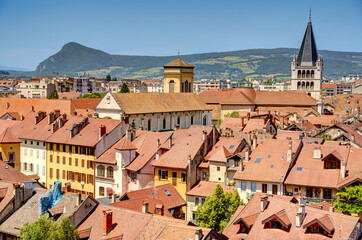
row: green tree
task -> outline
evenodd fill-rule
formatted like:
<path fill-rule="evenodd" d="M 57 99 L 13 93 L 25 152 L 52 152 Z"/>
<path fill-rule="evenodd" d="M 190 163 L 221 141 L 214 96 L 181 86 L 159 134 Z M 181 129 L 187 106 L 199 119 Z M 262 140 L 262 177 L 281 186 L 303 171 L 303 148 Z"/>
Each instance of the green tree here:
<path fill-rule="evenodd" d="M 59 97 L 56 89 L 54 89 L 52 93 L 48 96 L 48 99 L 58 99 L 58 97 Z"/>
<path fill-rule="evenodd" d="M 89 94 L 85 94 L 81 97 L 84 98 L 101 98 L 105 95 L 104 94 L 98 93 L 93 93 Z"/>
<path fill-rule="evenodd" d="M 215 230 L 221 233 L 229 221 L 231 217 L 242 202 L 236 189 L 233 193 L 229 192 L 224 194 L 222 187 L 218 184 L 215 188 L 212 195 L 206 198 L 205 203 L 201 206 L 199 206 L 197 210 L 198 216 L 198 220 L 197 225 L 201 227 L 213 228 Z"/>
<path fill-rule="evenodd" d="M 111 75 L 109 74 L 106 75 L 106 80 L 109 81 L 111 81 Z"/>
<path fill-rule="evenodd" d="M 44 214 L 35 221 L 31 223 L 25 223 L 20 230 L 20 239 L 25 240 L 41 240 L 45 239 L 54 240 L 68 240 L 79 239 L 79 235 L 75 227 L 71 223 L 68 218 L 63 219 L 60 223 L 53 222 L 52 218 L 47 218 Z"/>
<path fill-rule="evenodd" d="M 113 76 L 112 81 L 117 81 L 117 79 L 118 78 L 114 77 Z"/>
<path fill-rule="evenodd" d="M 129 93 L 130 91 L 130 90 L 127 85 L 126 83 L 123 83 L 120 91 L 118 92 L 121 93 Z"/>
<path fill-rule="evenodd" d="M 231 118 L 239 118 L 239 112 L 234 111 L 234 113 L 233 111 L 230 115 Z"/>
<path fill-rule="evenodd" d="M 355 213 L 359 214 L 362 213 L 362 184 L 358 184 L 353 186 L 349 186 L 345 188 L 341 191 L 337 193 L 338 199 L 337 197 L 337 201 L 335 205 L 336 208 L 343 213 L 345 213 L 350 214 Z"/>

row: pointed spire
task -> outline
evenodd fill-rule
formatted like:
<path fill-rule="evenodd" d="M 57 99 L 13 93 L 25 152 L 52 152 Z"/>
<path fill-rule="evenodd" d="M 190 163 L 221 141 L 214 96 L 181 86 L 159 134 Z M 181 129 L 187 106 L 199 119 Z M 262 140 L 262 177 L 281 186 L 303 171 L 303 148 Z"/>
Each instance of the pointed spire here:
<path fill-rule="evenodd" d="M 311 11 L 312 7 L 310 7 L 309 16 L 309 22 L 311 22 Z"/>
<path fill-rule="evenodd" d="M 311 13 L 310 11 L 310 16 L 301 46 L 299 52 L 297 59 L 297 65 L 300 66 L 315 66 L 317 61 L 318 57 L 317 49 L 314 37 L 311 20 Z"/>

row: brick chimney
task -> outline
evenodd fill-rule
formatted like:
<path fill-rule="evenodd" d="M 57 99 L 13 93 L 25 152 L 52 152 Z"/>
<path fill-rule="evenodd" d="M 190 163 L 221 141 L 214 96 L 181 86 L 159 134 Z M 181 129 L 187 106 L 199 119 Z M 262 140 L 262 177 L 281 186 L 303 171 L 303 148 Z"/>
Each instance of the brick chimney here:
<path fill-rule="evenodd" d="M 250 118 L 250 112 L 247 112 L 247 120 L 251 119 Z"/>
<path fill-rule="evenodd" d="M 245 162 L 249 162 L 249 153 L 250 155 L 249 149 L 250 148 L 246 147 L 245 156 L 244 162 L 245 160 Z"/>
<path fill-rule="evenodd" d="M 149 208 L 149 204 L 148 200 L 144 200 L 142 203 L 142 212 L 145 213 L 149 213 L 148 206 Z"/>
<path fill-rule="evenodd" d="M 321 158 L 321 150 L 320 146 L 316 147 L 315 148 L 313 154 L 313 158 L 317 160 L 320 160 Z"/>
<path fill-rule="evenodd" d="M 291 162 L 292 158 L 292 141 L 289 141 L 287 153 L 287 162 Z"/>
<path fill-rule="evenodd" d="M 155 214 L 162 216 L 164 215 L 164 206 L 161 204 L 156 204 L 155 207 Z"/>
<path fill-rule="evenodd" d="M 54 112 L 50 112 L 48 115 L 48 125 L 50 125 L 54 120 Z"/>
<path fill-rule="evenodd" d="M 355 142 L 355 135 L 353 134 L 351 134 L 351 141 Z"/>
<path fill-rule="evenodd" d="M 263 210 L 265 210 L 268 203 L 268 197 L 267 195 L 264 195 L 260 196 L 260 211 L 263 212 L 265 211 Z"/>
<path fill-rule="evenodd" d="M 171 149 L 172 145 L 172 134 L 169 138 L 169 149 Z"/>
<path fill-rule="evenodd" d="M 244 121 L 244 117 L 241 117 L 241 127 L 244 127 L 245 122 Z"/>
<path fill-rule="evenodd" d="M 129 126 L 126 131 L 126 138 L 130 141 L 132 142 L 133 141 L 132 136 L 132 130 L 130 126 Z"/>
<path fill-rule="evenodd" d="M 212 138 L 213 144 L 214 146 L 216 143 L 216 129 L 214 125 L 210 125 L 212 126 L 212 136 L 213 140 Z"/>
<path fill-rule="evenodd" d="M 106 133 L 106 126 L 105 125 L 101 125 L 99 128 L 99 139 L 101 139 Z"/>
<path fill-rule="evenodd" d="M 346 175 L 346 161 L 344 157 L 341 162 L 340 174 L 342 179 L 345 179 Z"/>
<path fill-rule="evenodd" d="M 112 215 L 113 215 L 111 210 L 105 210 L 107 211 L 103 211 L 103 235 L 107 235 L 107 233 L 111 230 L 112 226 Z"/>

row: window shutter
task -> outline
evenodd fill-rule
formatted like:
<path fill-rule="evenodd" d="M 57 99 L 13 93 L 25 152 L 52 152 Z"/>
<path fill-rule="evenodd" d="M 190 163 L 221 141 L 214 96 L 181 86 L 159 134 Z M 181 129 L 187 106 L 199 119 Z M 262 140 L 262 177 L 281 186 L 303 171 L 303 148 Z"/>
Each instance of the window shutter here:
<path fill-rule="evenodd" d="M 164 179 L 168 179 L 168 171 L 164 171 L 166 172 L 166 178 Z"/>

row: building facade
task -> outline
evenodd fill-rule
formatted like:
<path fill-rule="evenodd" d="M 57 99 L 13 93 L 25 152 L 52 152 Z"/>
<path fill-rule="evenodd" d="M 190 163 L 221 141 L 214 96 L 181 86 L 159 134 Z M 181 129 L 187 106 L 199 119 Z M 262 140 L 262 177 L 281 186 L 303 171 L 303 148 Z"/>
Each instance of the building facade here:
<path fill-rule="evenodd" d="M 193 92 L 193 84 L 194 74 L 193 72 L 194 66 L 190 64 L 179 58 L 165 65 L 164 66 L 164 92 L 167 93 Z"/>

